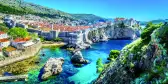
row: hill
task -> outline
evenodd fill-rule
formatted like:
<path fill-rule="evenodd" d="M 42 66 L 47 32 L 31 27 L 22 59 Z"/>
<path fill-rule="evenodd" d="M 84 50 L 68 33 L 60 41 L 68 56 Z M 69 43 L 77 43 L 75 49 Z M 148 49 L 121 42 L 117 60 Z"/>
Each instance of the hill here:
<path fill-rule="evenodd" d="M 157 20 L 145 21 L 141 21 L 140 23 L 141 25 L 145 25 L 149 22 L 151 22 L 155 24 L 163 23 L 168 22 L 168 19 L 157 19 Z"/>
<path fill-rule="evenodd" d="M 100 21 L 106 21 L 107 19 L 101 17 L 91 14 L 71 14 L 74 18 L 82 20 L 91 22 Z"/>
<path fill-rule="evenodd" d="M 12 14 L 22 15 L 23 14 L 32 14 L 37 15 L 42 17 L 57 18 L 63 17 L 64 18 L 72 18 L 70 14 L 63 12 L 62 11 L 49 8 L 38 5 L 31 3 L 25 2 L 22 0 L 0 0 L 0 11 L 1 13 Z"/>
<path fill-rule="evenodd" d="M 58 19 L 56 18 L 61 19 L 59 18 L 74 20 L 83 20 L 91 22 L 100 20 L 104 20 L 104 19 L 98 16 L 91 14 L 71 14 L 58 10 L 57 10 L 50 8 L 39 5 L 32 3 L 26 2 L 22 0 L 0 0 L 0 11 L 1 13 L 10 14 L 22 15 L 27 14 L 31 14 L 36 15 L 42 17 L 54 18 Z"/>

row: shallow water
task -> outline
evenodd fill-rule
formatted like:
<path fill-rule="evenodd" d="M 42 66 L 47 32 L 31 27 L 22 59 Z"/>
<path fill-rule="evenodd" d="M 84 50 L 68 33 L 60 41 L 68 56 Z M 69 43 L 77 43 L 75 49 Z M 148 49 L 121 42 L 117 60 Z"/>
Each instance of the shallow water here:
<path fill-rule="evenodd" d="M 93 44 L 91 49 L 85 50 L 82 51 L 84 58 L 89 60 L 90 62 L 91 60 L 91 63 L 81 68 L 78 68 L 79 72 L 74 75 L 68 78 L 71 80 L 76 82 L 74 83 L 76 84 L 80 83 L 81 84 L 86 84 L 90 83 L 97 78 L 99 74 L 96 73 L 96 60 L 97 62 L 98 58 L 102 58 L 102 59 L 104 63 L 108 61 L 107 58 L 109 54 L 110 50 L 114 49 L 119 50 L 121 50 L 125 45 L 130 43 L 132 41 L 128 40 L 111 40 L 107 42 L 102 42 L 94 44 Z"/>
<path fill-rule="evenodd" d="M 53 50 L 49 49 L 46 48 L 41 50 L 39 54 L 40 56 L 40 60 L 39 67 L 42 67 L 47 60 L 51 57 L 63 57 L 65 60 L 63 66 L 63 70 L 59 75 L 55 76 L 48 80 L 43 82 L 38 80 L 38 76 L 40 69 L 34 69 L 29 71 L 29 78 L 28 83 L 32 83 L 32 84 L 36 83 L 40 83 L 44 84 L 48 83 L 49 84 L 89 84 L 97 78 L 99 74 L 97 73 L 96 72 L 96 62 L 98 58 L 102 58 L 103 62 L 108 62 L 107 58 L 109 54 L 110 50 L 115 49 L 120 50 L 127 44 L 131 43 L 133 41 L 129 40 L 110 40 L 107 42 L 102 42 L 96 43 L 92 45 L 92 48 L 86 50 L 82 50 L 82 55 L 83 53 L 84 58 L 90 61 L 90 64 L 85 65 L 82 67 L 78 68 L 73 66 L 71 62 L 70 61 L 70 54 L 67 50 L 58 48 Z M 45 56 L 42 56 L 43 53 L 45 53 Z"/>

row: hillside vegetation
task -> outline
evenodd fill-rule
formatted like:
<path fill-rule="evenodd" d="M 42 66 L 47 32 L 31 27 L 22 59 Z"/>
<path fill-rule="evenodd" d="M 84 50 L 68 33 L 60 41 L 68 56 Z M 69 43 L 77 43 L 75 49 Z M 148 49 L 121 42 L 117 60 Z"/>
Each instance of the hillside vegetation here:
<path fill-rule="evenodd" d="M 117 59 L 112 61 L 109 65 L 110 66 L 106 67 L 99 77 L 95 83 L 96 84 L 141 84 L 168 84 L 168 69 L 167 71 L 168 65 L 168 36 L 168 24 L 156 24 L 148 23 L 148 24 L 144 30 L 142 32 L 141 37 L 130 44 L 126 46 L 121 50 L 120 54 L 117 58 Z"/>
<path fill-rule="evenodd" d="M 71 14 L 73 17 L 78 18 L 81 20 L 88 21 L 88 22 L 101 21 L 105 21 L 106 19 L 92 14 Z"/>
<path fill-rule="evenodd" d="M 95 15 L 89 14 L 71 14 L 58 10 L 57 10 L 50 8 L 42 6 L 32 3 L 25 2 L 22 0 L 0 0 L 0 13 L 11 14 L 22 15 L 27 14 L 31 14 L 36 15 L 42 17 L 56 18 L 61 19 L 59 18 L 74 20 L 83 20 L 91 22 L 96 21 L 103 19 L 104 18 L 99 17 Z"/>
<path fill-rule="evenodd" d="M 59 17 L 64 18 L 62 17 L 67 18 L 72 18 L 70 14 L 57 10 L 45 7 L 31 3 L 28 3 L 21 0 L 0 0 L 0 10 L 2 13 L 9 14 L 15 14 L 19 15 L 26 14 L 33 14 L 35 15 L 48 17 L 53 18 L 61 18 Z"/>

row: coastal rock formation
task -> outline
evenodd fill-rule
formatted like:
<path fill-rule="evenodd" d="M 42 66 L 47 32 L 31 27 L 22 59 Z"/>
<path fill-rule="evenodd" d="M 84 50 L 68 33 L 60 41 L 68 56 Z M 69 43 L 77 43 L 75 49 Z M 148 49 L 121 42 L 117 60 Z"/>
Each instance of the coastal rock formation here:
<path fill-rule="evenodd" d="M 77 64 L 87 64 L 88 62 L 88 60 L 85 60 L 82 55 L 81 51 L 74 51 L 72 56 L 71 59 L 72 63 Z"/>
<path fill-rule="evenodd" d="M 151 38 L 148 43 L 143 41 L 141 37 L 132 43 L 126 46 L 122 49 L 119 57 L 105 69 L 94 83 L 95 84 L 152 84 L 157 82 L 159 84 L 167 84 L 168 82 L 167 76 L 168 70 L 167 71 L 168 65 L 168 56 L 167 49 L 166 49 L 168 45 L 167 41 L 167 37 L 168 33 L 167 27 L 163 26 L 163 27 L 157 29 L 151 34 L 149 34 L 149 38 Z"/>
<path fill-rule="evenodd" d="M 53 75 L 56 75 L 60 73 L 61 71 L 62 73 L 62 66 L 64 62 L 64 59 L 62 58 L 50 58 L 46 63 L 44 66 L 42 73 L 41 79 L 44 80 L 45 80 L 49 77 Z"/>
<path fill-rule="evenodd" d="M 89 31 L 86 31 L 83 36 L 83 40 L 85 40 L 83 42 L 87 44 L 91 44 L 90 45 L 93 43 L 88 37 L 88 35 Z"/>
<path fill-rule="evenodd" d="M 106 31 L 106 28 L 101 28 L 99 29 L 90 31 L 88 34 L 88 38 L 93 42 L 107 41 L 108 40 L 108 36 L 105 31 Z"/>
<path fill-rule="evenodd" d="M 124 27 L 126 28 L 121 28 L 110 26 L 107 31 L 107 33 L 110 39 L 136 39 L 137 35 L 136 34 L 136 30 L 132 29 L 134 28 Z"/>
<path fill-rule="evenodd" d="M 82 42 L 84 43 L 77 44 L 76 47 L 80 49 L 86 49 L 91 47 L 91 44 L 89 44 Z"/>
<path fill-rule="evenodd" d="M 70 44 L 66 47 L 77 49 L 81 50 L 79 49 L 86 49 L 91 47 L 91 44 L 86 43 L 82 42 L 80 43 L 74 44 Z"/>
<path fill-rule="evenodd" d="M 132 39 L 130 40 L 135 39 L 140 36 L 140 33 L 138 29 L 136 27 L 135 29 L 128 27 L 122 28 L 116 27 L 112 25 L 110 26 L 108 26 L 104 28 L 100 28 L 95 30 L 90 31 L 88 34 L 88 38 L 93 42 L 107 41 L 109 39 Z"/>

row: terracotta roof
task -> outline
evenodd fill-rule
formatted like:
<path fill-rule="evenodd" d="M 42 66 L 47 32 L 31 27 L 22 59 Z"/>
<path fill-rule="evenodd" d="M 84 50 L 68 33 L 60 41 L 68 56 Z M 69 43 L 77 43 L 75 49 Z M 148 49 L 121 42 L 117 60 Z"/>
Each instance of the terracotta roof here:
<path fill-rule="evenodd" d="M 58 25 L 54 25 L 54 29 L 53 27 L 54 30 L 67 31 L 71 32 L 76 31 L 82 30 L 90 28 L 89 26 L 68 26 Z M 40 29 L 44 31 L 51 31 L 51 27 L 50 26 L 48 27 L 41 27 Z"/>
<path fill-rule="evenodd" d="M 117 18 L 115 19 L 116 21 L 121 20 L 125 20 L 125 18 Z"/>
<path fill-rule="evenodd" d="M 53 24 L 53 26 L 54 30 L 67 31 L 71 32 L 76 31 L 82 30 L 85 29 L 90 28 L 90 26 L 69 26 L 61 24 Z M 51 31 L 52 27 L 52 25 L 50 23 L 46 22 L 32 22 L 34 23 L 30 23 L 27 25 L 34 26 L 39 26 L 41 30 L 46 31 Z"/>
<path fill-rule="evenodd" d="M 0 42 L 5 42 L 10 41 L 6 38 L 4 39 L 0 39 Z"/>
<path fill-rule="evenodd" d="M 0 35 L 3 34 L 5 34 L 5 32 L 0 31 Z"/>
<path fill-rule="evenodd" d="M 30 37 L 26 37 L 28 38 L 17 38 L 13 41 L 16 42 L 25 42 L 30 40 Z"/>
<path fill-rule="evenodd" d="M 5 51 L 10 52 L 17 50 L 16 49 L 16 48 L 9 46 L 11 47 L 7 47 L 5 50 Z"/>

